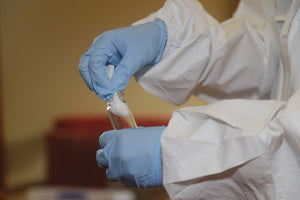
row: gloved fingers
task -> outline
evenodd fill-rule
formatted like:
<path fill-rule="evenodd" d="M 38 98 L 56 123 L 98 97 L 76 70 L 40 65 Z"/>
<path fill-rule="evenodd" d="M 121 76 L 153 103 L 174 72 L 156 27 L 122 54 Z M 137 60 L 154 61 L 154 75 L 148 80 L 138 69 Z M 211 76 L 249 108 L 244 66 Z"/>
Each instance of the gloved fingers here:
<path fill-rule="evenodd" d="M 105 148 L 105 147 L 109 141 L 110 141 L 115 137 L 121 134 L 122 130 L 109 130 L 111 131 L 107 131 L 101 134 L 99 138 L 99 143 L 101 148 Z"/>
<path fill-rule="evenodd" d="M 104 149 L 98 149 L 96 153 L 96 159 L 98 166 L 104 168 L 108 168 L 109 164 L 108 166 L 108 161 L 107 157 L 108 158 L 106 154 L 107 154 L 107 151 L 104 151 Z"/>
<path fill-rule="evenodd" d="M 93 90 L 98 96 L 104 100 L 111 98 L 114 92 L 113 87 L 113 86 L 109 77 L 108 76 L 106 69 L 106 65 L 108 57 L 104 54 L 100 54 L 102 55 L 96 55 L 92 57 L 91 58 L 89 62 L 89 71 Z"/>
<path fill-rule="evenodd" d="M 123 82 L 123 78 L 128 79 L 126 74 L 117 75 L 117 78 L 108 77 L 106 69 L 104 66 L 111 65 L 118 66 L 122 58 L 122 57 L 118 49 L 120 47 L 113 43 L 109 34 L 107 37 L 105 33 L 104 36 L 99 38 L 96 45 L 90 48 L 93 55 L 89 65 L 90 67 L 92 83 L 94 83 L 94 87 L 99 97 L 105 100 L 111 98 L 114 92 L 121 89 L 114 87 L 119 84 L 120 81 Z M 127 85 L 130 80 L 126 80 L 127 84 L 122 88 L 123 90 Z"/>
<path fill-rule="evenodd" d="M 91 47 L 92 55 L 96 56 L 97 55 L 106 55 L 107 60 L 105 64 L 105 65 L 109 65 L 109 64 L 113 65 L 117 65 L 120 61 L 122 57 L 119 52 L 118 50 L 113 43 L 109 41 L 111 40 L 105 41 L 100 40 L 97 45 Z"/>
<path fill-rule="evenodd" d="M 132 55 L 125 54 L 120 63 L 115 67 L 115 70 L 111 80 L 114 85 L 114 87 L 117 91 L 122 90 L 124 90 L 129 83 L 131 76 L 143 65 L 139 62 L 137 61 L 139 60 Z"/>
<path fill-rule="evenodd" d="M 106 175 L 108 179 L 112 181 L 116 181 L 120 180 L 121 174 L 120 176 L 120 171 L 121 167 L 111 167 L 106 170 Z"/>
<path fill-rule="evenodd" d="M 99 54 L 91 54 L 91 49 L 89 49 L 81 58 L 79 67 L 79 71 L 82 77 L 89 88 L 101 98 L 105 100 L 111 97 L 114 93 L 110 79 L 107 74 L 106 69 L 106 65 L 108 58 L 107 53 Z"/>
<path fill-rule="evenodd" d="M 88 65 L 90 57 L 89 51 L 83 55 L 80 60 L 79 67 L 79 71 L 81 76 L 86 84 L 89 88 L 89 89 L 93 91 L 92 86 L 92 84 L 89 71 Z"/>
<path fill-rule="evenodd" d="M 117 54 L 113 54 L 112 56 L 108 58 L 108 63 L 106 64 L 114 65 L 116 65 L 114 66 L 118 65 L 121 59 L 121 56 L 118 52 Z"/>
<path fill-rule="evenodd" d="M 106 50 L 105 49 L 106 53 L 104 53 L 108 56 L 107 57 L 106 65 L 115 65 L 119 64 L 122 58 L 122 57 L 118 51 L 117 50 L 113 52 L 109 52 Z M 95 53 L 98 55 L 101 55 L 99 54 L 103 53 L 104 49 L 98 48 L 97 48 Z"/>
<path fill-rule="evenodd" d="M 92 45 L 88 51 L 81 57 L 80 63 L 79 70 L 82 77 L 89 88 L 101 98 L 105 100 L 111 98 L 115 90 L 114 89 L 111 81 L 107 74 L 106 70 L 106 66 L 110 64 L 115 65 L 119 63 L 121 59 L 121 55 L 119 54 L 117 49 L 108 41 L 103 41 L 100 36 L 98 41 Z"/>
<path fill-rule="evenodd" d="M 115 71 L 114 72 L 111 80 L 113 84 L 113 89 L 114 87 L 116 91 L 121 91 L 125 89 L 129 83 L 130 81 L 131 76 L 128 72 L 128 69 L 124 68 L 127 67 L 123 65 L 119 65 L 115 67 Z"/>

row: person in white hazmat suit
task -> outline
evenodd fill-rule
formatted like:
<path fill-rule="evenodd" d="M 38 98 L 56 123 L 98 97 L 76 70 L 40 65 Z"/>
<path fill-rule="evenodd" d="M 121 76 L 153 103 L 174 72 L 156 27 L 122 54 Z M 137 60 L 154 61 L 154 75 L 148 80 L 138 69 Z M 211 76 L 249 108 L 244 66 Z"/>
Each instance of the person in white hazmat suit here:
<path fill-rule="evenodd" d="M 101 149 L 97 151 L 98 166 L 107 168 L 107 177 L 111 180 L 121 180 L 125 185 L 141 187 L 164 186 L 171 199 L 219 199 L 234 200 L 241 199 L 296 200 L 300 198 L 300 44 L 300 0 L 242 0 L 232 18 L 220 24 L 207 13 L 197 0 L 167 0 L 162 8 L 131 26 L 106 32 L 97 37 L 87 53 L 81 58 L 79 70 L 86 84 L 102 99 L 109 99 L 115 91 L 122 90 L 126 87 L 131 76 L 135 75 L 137 81 L 147 91 L 175 105 L 182 104 L 193 94 L 211 104 L 204 106 L 183 108 L 174 112 L 167 127 L 153 127 L 107 131 L 99 139 Z M 105 66 L 109 64 L 115 65 L 115 71 L 111 80 L 106 77 Z"/>

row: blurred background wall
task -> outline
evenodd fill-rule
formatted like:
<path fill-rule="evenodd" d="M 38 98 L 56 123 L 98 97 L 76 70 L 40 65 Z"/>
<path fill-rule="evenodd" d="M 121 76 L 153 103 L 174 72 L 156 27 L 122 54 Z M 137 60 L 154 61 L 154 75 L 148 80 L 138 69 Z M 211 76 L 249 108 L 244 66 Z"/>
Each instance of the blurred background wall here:
<path fill-rule="evenodd" d="M 163 6 L 164 0 L 84 0 L 0 0 L 0 22 L 1 26 L 0 41 L 0 80 L 1 93 L 0 98 L 1 105 L 0 110 L 2 118 L 2 141 L 1 147 L 4 147 L 5 158 L 0 161 L 4 168 L 4 183 L 6 188 L 17 188 L 22 186 L 45 181 L 45 159 L 44 136 L 49 131 L 54 120 L 60 116 L 105 114 L 105 104 L 86 87 L 78 72 L 78 65 L 80 57 L 89 47 L 94 38 L 104 31 L 129 25 Z M 160 116 L 170 117 L 173 110 L 180 108 L 171 105 L 147 93 L 132 80 L 126 91 L 126 99 L 135 115 L 142 115 L 151 117 Z M 237 0 L 202 0 L 204 7 L 220 21 L 230 17 Z M 204 102 L 193 97 L 186 105 L 202 105 Z"/>

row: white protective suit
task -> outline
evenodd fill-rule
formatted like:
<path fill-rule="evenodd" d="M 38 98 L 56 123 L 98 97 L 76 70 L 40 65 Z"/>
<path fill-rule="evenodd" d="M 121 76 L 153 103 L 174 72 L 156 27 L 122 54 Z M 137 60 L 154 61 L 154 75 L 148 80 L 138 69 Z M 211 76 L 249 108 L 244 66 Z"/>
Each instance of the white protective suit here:
<path fill-rule="evenodd" d="M 163 166 L 163 183 L 171 199 L 209 199 L 242 200 L 246 199 L 291 200 L 300 200 L 300 88 L 300 52 L 300 0 L 242 0 L 236 12 L 232 18 L 220 24 L 210 16 L 197 0 L 167 0 L 163 8 L 137 23 L 143 23 L 159 18 L 166 23 L 168 31 L 168 39 L 162 60 L 153 68 L 145 68 L 136 74 L 137 81 L 149 92 L 173 104 L 183 104 L 192 94 L 209 102 L 216 102 L 202 107 L 189 107 L 175 111 L 161 138 Z"/>

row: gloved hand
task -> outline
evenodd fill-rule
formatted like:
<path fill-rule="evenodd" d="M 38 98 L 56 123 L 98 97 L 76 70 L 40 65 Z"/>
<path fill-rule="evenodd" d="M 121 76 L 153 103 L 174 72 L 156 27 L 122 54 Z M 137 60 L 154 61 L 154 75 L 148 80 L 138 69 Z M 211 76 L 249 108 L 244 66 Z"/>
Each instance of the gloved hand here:
<path fill-rule="evenodd" d="M 165 127 L 142 127 L 108 131 L 102 134 L 99 140 L 100 145 L 102 149 L 98 149 L 96 157 L 98 165 L 101 167 L 107 168 L 106 172 L 107 178 L 113 181 L 119 180 L 126 186 L 136 186 L 140 188 L 158 186 L 162 186 L 162 164 L 161 157 L 160 138 Z"/>
<path fill-rule="evenodd" d="M 105 32 L 96 38 L 89 50 L 83 55 L 80 61 L 79 71 L 82 77 L 89 88 L 101 98 L 105 100 L 111 98 L 115 91 L 119 91 L 124 89 L 128 85 L 130 78 L 139 68 L 144 66 L 153 65 L 158 62 L 163 52 L 167 38 L 167 32 L 165 24 L 162 20 L 155 20 L 155 21 L 140 25 L 126 27 Z M 111 81 L 106 72 L 106 65 L 116 65 Z"/>

